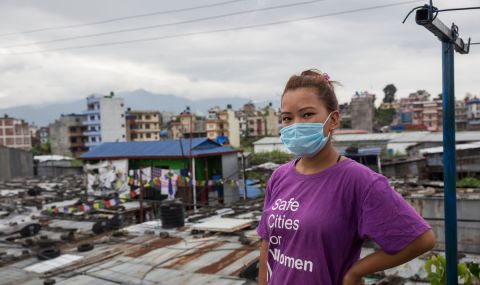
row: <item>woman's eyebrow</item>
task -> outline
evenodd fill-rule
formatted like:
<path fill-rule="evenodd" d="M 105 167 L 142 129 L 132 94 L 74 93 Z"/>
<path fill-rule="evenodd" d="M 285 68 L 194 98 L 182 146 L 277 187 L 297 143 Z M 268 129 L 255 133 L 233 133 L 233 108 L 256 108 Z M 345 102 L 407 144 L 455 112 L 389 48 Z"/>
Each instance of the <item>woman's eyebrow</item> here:
<path fill-rule="evenodd" d="M 307 109 L 314 109 L 315 111 L 315 107 L 311 106 L 305 106 L 307 107 L 303 107 L 298 110 L 300 112 Z"/>
<path fill-rule="evenodd" d="M 315 107 L 311 106 L 305 106 L 307 107 L 303 107 L 298 110 L 298 112 L 300 112 L 307 109 L 314 109 L 315 111 Z M 280 113 L 280 115 L 293 114 L 290 112 L 284 111 Z"/>

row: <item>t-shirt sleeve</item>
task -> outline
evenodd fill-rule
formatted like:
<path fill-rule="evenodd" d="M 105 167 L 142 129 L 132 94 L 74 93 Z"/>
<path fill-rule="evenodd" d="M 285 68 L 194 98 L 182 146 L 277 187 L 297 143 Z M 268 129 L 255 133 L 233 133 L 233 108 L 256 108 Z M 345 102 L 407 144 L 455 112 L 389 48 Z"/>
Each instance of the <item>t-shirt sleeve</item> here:
<path fill-rule="evenodd" d="M 417 212 L 400 194 L 390 187 L 387 178 L 382 176 L 374 181 L 366 190 L 361 209 L 359 225 L 359 234 L 362 239 L 370 239 L 376 242 L 386 253 L 391 254 L 397 253 L 403 249 L 414 240 L 432 227 L 417 213 Z"/>
<path fill-rule="evenodd" d="M 265 191 L 263 211 L 257 228 L 257 233 L 261 238 L 262 239 L 268 241 L 269 239 L 269 233 L 267 223 L 267 215 L 265 211 L 265 210 L 269 204 L 269 200 L 271 195 L 271 186 L 273 178 L 273 174 L 272 174 L 266 185 Z"/>

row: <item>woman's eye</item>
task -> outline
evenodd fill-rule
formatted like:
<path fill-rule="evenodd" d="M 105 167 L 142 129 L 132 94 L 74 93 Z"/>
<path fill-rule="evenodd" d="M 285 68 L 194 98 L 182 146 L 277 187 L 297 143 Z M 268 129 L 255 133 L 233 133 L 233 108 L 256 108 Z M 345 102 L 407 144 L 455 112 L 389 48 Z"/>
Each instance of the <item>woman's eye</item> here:
<path fill-rule="evenodd" d="M 314 115 L 314 113 L 306 113 L 302 116 L 305 118 L 309 117 L 310 116 Z"/>
<path fill-rule="evenodd" d="M 291 119 L 287 117 L 285 117 L 281 120 L 285 122 L 289 120 Z"/>

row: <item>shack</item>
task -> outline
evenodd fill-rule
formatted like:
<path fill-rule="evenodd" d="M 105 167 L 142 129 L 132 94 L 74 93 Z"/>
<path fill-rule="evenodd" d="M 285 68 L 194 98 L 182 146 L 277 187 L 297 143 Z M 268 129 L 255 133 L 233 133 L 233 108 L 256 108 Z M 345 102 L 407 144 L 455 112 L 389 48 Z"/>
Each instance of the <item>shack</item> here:
<path fill-rule="evenodd" d="M 137 181 L 143 182 L 147 185 L 144 196 L 149 199 L 163 200 L 167 193 L 158 187 L 156 177 L 161 179 L 166 171 L 174 177 L 173 181 L 176 188 L 176 197 L 181 199 L 188 205 L 193 203 L 195 197 L 198 205 L 209 205 L 217 203 L 230 204 L 239 200 L 239 176 L 238 153 L 243 150 L 223 146 L 205 137 L 200 138 L 137 142 L 107 142 L 99 145 L 80 157 L 84 162 L 85 170 L 89 176 L 93 175 L 92 169 L 104 167 L 113 169 L 111 174 L 107 171 L 98 171 L 101 181 L 109 181 L 104 186 L 114 188 L 114 184 L 121 185 L 116 179 L 126 182 L 130 185 L 138 185 Z M 90 183 L 89 177 L 89 187 L 95 185 Z"/>

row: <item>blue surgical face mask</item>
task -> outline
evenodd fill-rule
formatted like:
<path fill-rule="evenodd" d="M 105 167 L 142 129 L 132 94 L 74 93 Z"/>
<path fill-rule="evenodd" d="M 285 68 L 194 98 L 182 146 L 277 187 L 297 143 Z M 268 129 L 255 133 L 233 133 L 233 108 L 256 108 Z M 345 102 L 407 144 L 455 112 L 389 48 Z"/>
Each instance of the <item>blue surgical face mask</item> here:
<path fill-rule="evenodd" d="M 297 156 L 312 157 L 322 150 L 325 146 L 330 136 L 330 131 L 325 138 L 323 131 L 324 127 L 333 112 L 328 115 L 328 116 L 324 123 L 298 123 L 285 127 L 280 130 L 280 138 L 289 150 Z"/>

